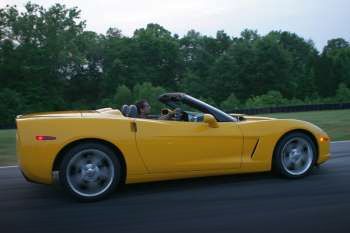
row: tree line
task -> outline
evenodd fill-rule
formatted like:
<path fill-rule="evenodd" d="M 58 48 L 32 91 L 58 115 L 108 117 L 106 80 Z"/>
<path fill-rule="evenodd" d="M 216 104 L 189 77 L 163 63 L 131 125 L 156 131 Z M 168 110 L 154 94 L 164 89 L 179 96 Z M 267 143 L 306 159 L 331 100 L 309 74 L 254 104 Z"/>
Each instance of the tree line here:
<path fill-rule="evenodd" d="M 178 91 L 185 92 L 227 110 L 248 107 L 273 106 L 312 103 L 350 102 L 350 43 L 342 38 L 330 39 L 320 53 L 311 40 L 306 40 L 294 33 L 286 31 L 272 31 L 264 36 L 253 30 L 244 29 L 239 36 L 232 36 L 222 31 L 217 31 L 216 36 L 206 36 L 192 29 L 183 36 L 173 34 L 160 25 L 151 23 L 144 28 L 137 29 L 132 36 L 125 36 L 118 28 L 111 28 L 104 34 L 86 30 L 86 22 L 80 18 L 80 9 L 57 4 L 47 8 L 27 2 L 24 12 L 19 11 L 16 6 L 7 6 L 0 9 L 0 127 L 12 125 L 14 115 L 30 112 L 75 109 L 91 109 L 110 106 L 119 108 L 122 104 L 145 98 L 151 102 L 154 111 L 158 111 L 160 107 L 156 99 L 158 94 L 168 91 Z"/>

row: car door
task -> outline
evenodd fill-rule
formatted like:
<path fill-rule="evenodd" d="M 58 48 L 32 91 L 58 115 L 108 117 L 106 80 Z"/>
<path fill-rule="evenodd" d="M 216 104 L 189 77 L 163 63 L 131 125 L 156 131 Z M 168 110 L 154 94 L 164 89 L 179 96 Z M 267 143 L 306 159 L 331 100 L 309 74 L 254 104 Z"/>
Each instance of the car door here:
<path fill-rule="evenodd" d="M 210 127 L 207 123 L 201 122 L 187 122 L 154 120 L 144 119 L 135 119 L 137 147 L 149 171 L 153 173 L 194 171 L 207 170 L 230 169 L 240 168 L 241 163 L 242 147 L 243 141 L 242 134 L 236 122 L 218 122 L 219 127 L 215 128 Z"/>

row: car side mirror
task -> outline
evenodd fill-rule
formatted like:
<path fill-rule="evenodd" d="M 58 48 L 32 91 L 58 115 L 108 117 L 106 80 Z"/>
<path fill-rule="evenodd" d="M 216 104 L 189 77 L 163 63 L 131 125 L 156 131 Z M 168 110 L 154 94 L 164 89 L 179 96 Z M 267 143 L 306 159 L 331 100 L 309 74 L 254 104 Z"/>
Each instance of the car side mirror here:
<path fill-rule="evenodd" d="M 204 122 L 208 124 L 209 126 L 210 127 L 215 128 L 219 127 L 219 126 L 216 120 L 213 115 L 209 114 L 204 114 L 203 121 Z"/>

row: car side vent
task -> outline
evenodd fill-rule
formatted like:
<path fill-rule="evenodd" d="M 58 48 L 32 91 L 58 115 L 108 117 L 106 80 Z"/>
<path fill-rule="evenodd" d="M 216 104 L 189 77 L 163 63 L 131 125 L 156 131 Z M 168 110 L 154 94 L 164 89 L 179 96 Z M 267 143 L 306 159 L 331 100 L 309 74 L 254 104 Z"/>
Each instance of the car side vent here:
<path fill-rule="evenodd" d="M 258 139 L 255 145 L 251 154 L 251 158 L 253 158 L 255 152 L 258 144 L 259 143 L 259 139 Z"/>

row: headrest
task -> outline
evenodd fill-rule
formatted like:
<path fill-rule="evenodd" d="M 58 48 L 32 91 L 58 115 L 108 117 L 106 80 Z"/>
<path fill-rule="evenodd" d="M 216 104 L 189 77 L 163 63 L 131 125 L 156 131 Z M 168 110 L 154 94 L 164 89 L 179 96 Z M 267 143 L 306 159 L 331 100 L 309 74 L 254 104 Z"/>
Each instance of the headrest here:
<path fill-rule="evenodd" d="M 124 116 L 127 116 L 129 111 L 129 109 L 128 105 L 124 104 L 126 105 L 124 105 L 121 107 L 121 111 Z"/>
<path fill-rule="evenodd" d="M 137 107 L 135 105 L 131 105 L 129 106 L 128 117 L 132 117 L 134 118 L 138 116 L 138 114 Z"/>

